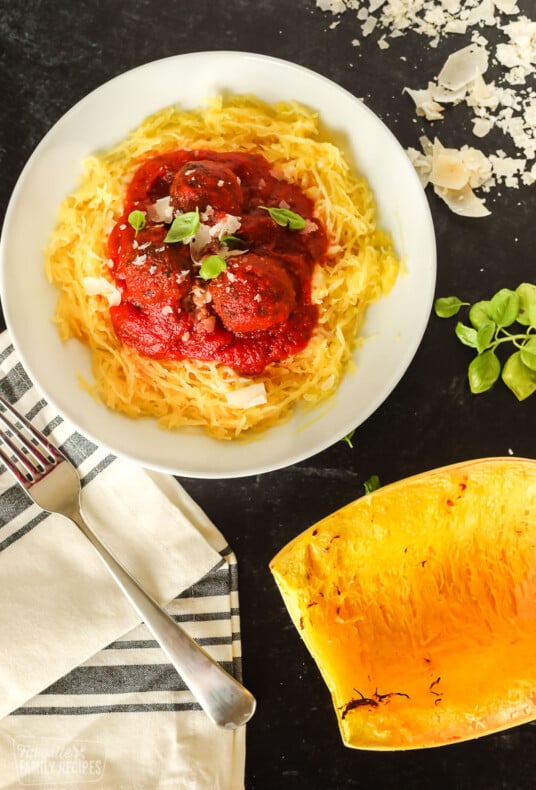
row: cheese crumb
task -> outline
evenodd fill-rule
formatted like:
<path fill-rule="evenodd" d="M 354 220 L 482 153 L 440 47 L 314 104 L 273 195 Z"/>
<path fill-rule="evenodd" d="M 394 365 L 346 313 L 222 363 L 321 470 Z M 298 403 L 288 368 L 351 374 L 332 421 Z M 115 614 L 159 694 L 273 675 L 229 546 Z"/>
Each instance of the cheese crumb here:
<path fill-rule="evenodd" d="M 228 392 L 226 396 L 227 403 L 231 406 L 244 409 L 250 408 L 267 403 L 266 391 L 264 383 L 260 382 Z"/>
<path fill-rule="evenodd" d="M 90 276 L 82 278 L 82 283 L 85 293 L 91 296 L 94 295 L 100 295 L 106 298 L 110 306 L 117 306 L 121 301 L 121 293 L 115 286 L 115 285 L 103 277 L 88 277 Z"/>

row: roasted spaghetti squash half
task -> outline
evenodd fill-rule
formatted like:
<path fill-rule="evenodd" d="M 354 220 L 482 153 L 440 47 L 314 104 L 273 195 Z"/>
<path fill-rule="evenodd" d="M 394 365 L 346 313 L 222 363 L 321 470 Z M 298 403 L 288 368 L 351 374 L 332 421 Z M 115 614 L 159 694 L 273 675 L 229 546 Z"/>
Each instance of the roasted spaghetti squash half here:
<path fill-rule="evenodd" d="M 466 740 L 536 719 L 536 460 L 490 457 L 426 472 L 369 493 L 314 525 L 283 548 L 271 562 L 271 569 L 291 617 L 328 684 L 345 746 L 364 749 L 408 749 L 430 747 Z"/>

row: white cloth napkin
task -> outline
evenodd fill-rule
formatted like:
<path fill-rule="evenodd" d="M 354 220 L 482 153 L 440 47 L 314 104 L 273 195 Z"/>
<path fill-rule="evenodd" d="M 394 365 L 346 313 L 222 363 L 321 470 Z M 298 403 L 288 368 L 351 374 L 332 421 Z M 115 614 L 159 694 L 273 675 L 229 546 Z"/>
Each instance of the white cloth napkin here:
<path fill-rule="evenodd" d="M 92 783 L 102 790 L 175 788 L 193 790 L 240 790 L 244 784 L 245 730 L 224 730 L 211 723 L 107 572 L 88 541 L 71 522 L 36 507 L 4 469 L 0 477 L 0 579 L 2 599 L 0 610 L 0 789 L 29 785 L 76 788 Z M 0 393 L 45 432 L 77 466 L 82 479 L 84 510 L 94 530 L 147 589 L 227 670 L 241 677 L 236 559 L 217 529 L 174 478 L 138 468 L 105 452 L 80 435 L 42 399 L 26 375 L 6 333 L 0 334 Z"/>

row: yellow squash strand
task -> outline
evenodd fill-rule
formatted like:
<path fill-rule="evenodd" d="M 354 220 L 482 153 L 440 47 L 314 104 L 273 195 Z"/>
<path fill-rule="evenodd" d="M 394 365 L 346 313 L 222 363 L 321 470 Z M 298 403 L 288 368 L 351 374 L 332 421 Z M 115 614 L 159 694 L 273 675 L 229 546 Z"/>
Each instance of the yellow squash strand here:
<path fill-rule="evenodd" d="M 134 417 L 156 417 L 163 427 L 200 426 L 218 439 L 233 439 L 249 431 L 260 431 L 287 418 L 296 403 L 314 404 L 334 393 L 346 368 L 369 304 L 391 289 L 400 267 L 390 238 L 377 227 L 373 194 L 364 179 L 353 174 L 339 149 L 321 135 L 316 114 L 297 103 L 265 104 L 251 96 L 212 99 L 205 107 L 188 112 L 172 106 L 152 115 L 114 149 L 84 161 L 82 183 L 64 202 L 46 254 L 46 270 L 49 278 L 60 290 L 55 319 L 63 338 L 76 337 L 91 348 L 93 381 L 81 383 L 110 408 Z M 328 263 L 316 270 L 313 283 L 313 301 L 319 305 L 319 322 L 312 340 L 302 352 L 287 360 L 269 366 L 262 375 L 247 379 L 225 366 L 196 360 L 174 361 L 148 359 L 118 342 L 113 332 L 107 301 L 102 295 L 87 295 L 82 284 L 85 277 L 109 277 L 107 236 L 121 213 L 126 187 L 140 159 L 148 154 L 188 148 L 210 148 L 217 151 L 257 151 L 266 157 L 283 177 L 298 184 L 315 203 L 315 213 L 326 226 L 330 242 Z M 247 409 L 229 405 L 227 394 L 257 381 L 265 384 L 267 403 Z"/>

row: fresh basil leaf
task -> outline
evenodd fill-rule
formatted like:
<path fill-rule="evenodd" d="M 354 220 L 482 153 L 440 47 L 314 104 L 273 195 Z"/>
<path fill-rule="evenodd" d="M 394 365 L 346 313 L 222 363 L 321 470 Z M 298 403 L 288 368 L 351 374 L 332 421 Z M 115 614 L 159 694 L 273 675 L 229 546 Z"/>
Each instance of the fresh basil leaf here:
<path fill-rule="evenodd" d="M 532 371 L 536 371 L 536 336 L 533 336 L 521 346 L 519 353 L 520 353 L 520 357 L 524 365 Z"/>
<path fill-rule="evenodd" d="M 505 362 L 502 373 L 502 379 L 505 384 L 514 394 L 519 401 L 526 399 L 536 391 L 536 371 L 528 368 L 522 361 L 520 352 L 515 352 Z"/>
<path fill-rule="evenodd" d="M 519 312 L 517 318 L 518 324 L 525 325 L 536 326 L 536 285 L 529 283 L 521 283 L 516 290 L 516 292 L 519 298 Z"/>
<path fill-rule="evenodd" d="M 496 330 L 496 326 L 493 322 L 489 321 L 482 324 L 478 329 L 476 335 L 476 347 L 479 354 L 486 350 L 490 344 L 494 336 Z"/>
<path fill-rule="evenodd" d="M 217 255 L 211 255 L 204 259 L 199 270 L 199 275 L 202 279 L 207 280 L 213 279 L 219 275 L 223 271 L 227 268 L 226 261 L 221 257 Z"/>
<path fill-rule="evenodd" d="M 164 240 L 166 243 L 173 243 L 189 241 L 196 233 L 200 225 L 199 209 L 196 207 L 195 211 L 177 215 L 174 219 Z"/>
<path fill-rule="evenodd" d="M 490 319 L 489 310 L 490 301 L 479 301 L 472 305 L 469 311 L 469 316 L 470 324 L 478 330 L 483 325 L 489 323 Z"/>
<path fill-rule="evenodd" d="M 378 475 L 371 475 L 364 483 L 365 493 L 370 493 L 380 488 L 380 480 Z"/>
<path fill-rule="evenodd" d="M 490 389 L 499 377 L 501 370 L 501 364 L 494 351 L 488 350 L 477 356 L 471 362 L 468 369 L 468 376 L 470 388 L 473 394 L 480 394 Z"/>
<path fill-rule="evenodd" d="M 519 311 L 519 297 L 517 293 L 509 289 L 505 288 L 497 292 L 490 301 L 489 312 L 490 318 L 500 327 L 508 327 L 516 321 Z"/>
<path fill-rule="evenodd" d="M 458 297 L 454 296 L 444 297 L 436 299 L 434 303 L 434 309 L 437 316 L 443 318 L 448 318 L 457 314 L 462 306 L 467 306 L 469 303 L 461 301 Z"/>
<path fill-rule="evenodd" d="M 238 237 L 232 234 L 226 234 L 221 237 L 220 241 L 224 244 L 228 246 L 240 245 L 244 245 L 244 241 Z"/>
<path fill-rule="evenodd" d="M 259 206 L 259 208 L 267 211 L 272 219 L 279 225 L 283 227 L 288 227 L 292 230 L 299 230 L 305 228 L 305 219 L 298 214 L 290 210 L 282 208 L 274 207 Z"/>
<path fill-rule="evenodd" d="M 146 223 L 146 216 L 145 212 L 138 210 L 134 210 L 128 215 L 128 220 L 129 224 L 133 227 L 137 235 L 138 231 L 144 228 Z"/>
<path fill-rule="evenodd" d="M 473 328 L 467 326 L 460 322 L 458 322 L 455 328 L 455 332 L 458 338 L 463 344 L 473 348 L 477 348 L 477 331 Z"/>

